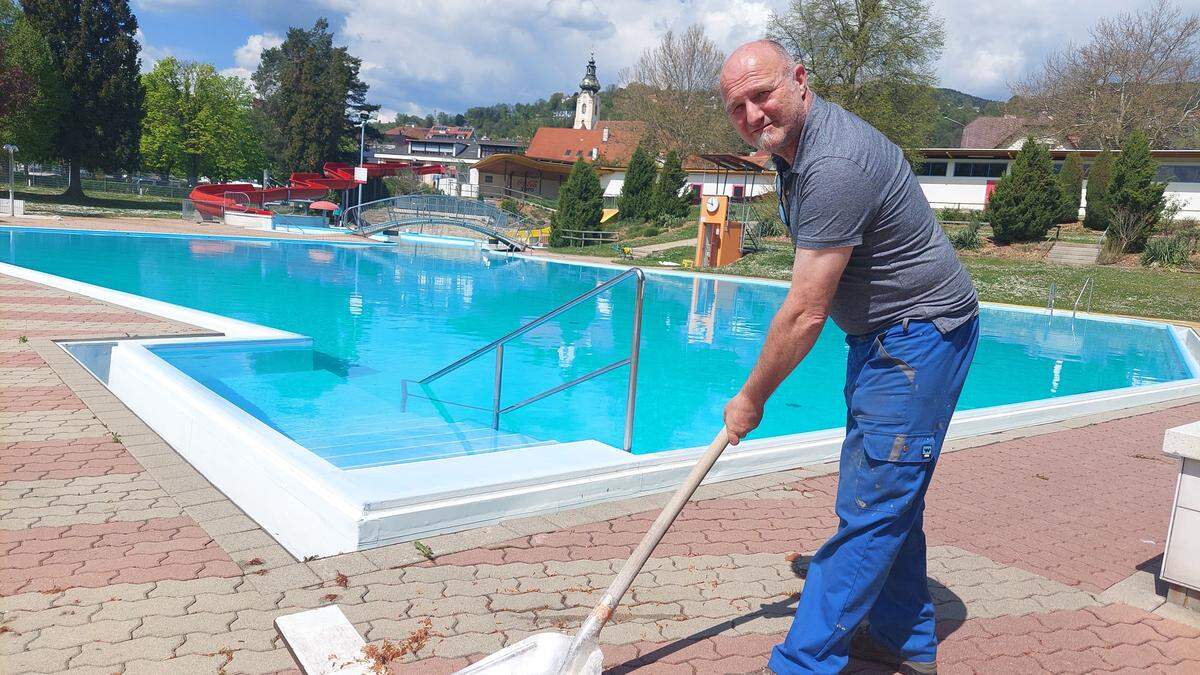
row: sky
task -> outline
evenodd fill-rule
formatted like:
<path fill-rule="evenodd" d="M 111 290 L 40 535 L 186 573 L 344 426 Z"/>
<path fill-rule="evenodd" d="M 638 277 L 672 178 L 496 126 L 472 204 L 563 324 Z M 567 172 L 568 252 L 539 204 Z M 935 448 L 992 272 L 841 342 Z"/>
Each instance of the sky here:
<path fill-rule="evenodd" d="M 223 72 L 248 78 L 257 66 L 261 51 L 279 44 L 290 26 L 310 27 L 318 17 L 327 17 L 338 42 L 363 61 L 360 77 L 370 86 L 369 101 L 382 106 L 380 117 L 386 120 L 398 113 L 462 112 L 469 106 L 532 101 L 558 91 L 575 92 L 590 52 L 595 52 L 601 84 L 617 83 L 620 70 L 631 65 L 668 30 L 681 30 L 697 22 L 726 53 L 741 43 L 761 36 L 772 13 L 786 11 L 788 0 L 131 0 L 139 21 L 144 70 L 166 56 L 211 62 Z M 1007 0 L 1003 3 L 971 0 L 929 0 L 934 12 L 943 18 L 947 40 L 936 69 L 940 85 L 987 98 L 1007 100 L 1010 85 L 1037 67 L 1046 56 L 1071 41 L 1086 41 L 1089 28 L 1100 18 L 1149 6 L 1153 0 Z M 1200 0 L 1177 0 L 1176 4 L 1187 11 L 1200 12 Z"/>

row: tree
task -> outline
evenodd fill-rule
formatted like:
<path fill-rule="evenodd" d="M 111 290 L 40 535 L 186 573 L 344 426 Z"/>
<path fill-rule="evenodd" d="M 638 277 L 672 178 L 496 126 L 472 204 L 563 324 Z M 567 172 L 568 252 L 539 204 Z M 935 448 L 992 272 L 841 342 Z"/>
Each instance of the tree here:
<path fill-rule="evenodd" d="M 1082 178 L 1083 169 L 1081 160 L 1078 153 L 1069 153 L 1058 175 L 1058 181 L 1062 197 L 1062 211 L 1059 218 L 1060 223 L 1074 223 L 1079 219 L 1078 214 L 1081 202 Z"/>
<path fill-rule="evenodd" d="M 657 170 L 654 160 L 643 144 L 639 144 L 633 153 L 626 171 L 618 203 L 618 208 L 621 218 L 627 220 L 645 220 L 652 216 L 652 196 Z"/>
<path fill-rule="evenodd" d="M 138 166 L 143 93 L 140 80 L 139 45 L 135 36 L 138 26 L 127 0 L 90 0 L 86 2 L 64 2 L 60 0 L 23 0 L 26 19 L 46 40 L 53 67 L 62 79 L 65 105 L 55 124 L 50 141 L 54 153 L 70 165 L 70 177 L 65 196 L 77 199 L 84 197 L 79 175 L 81 168 L 100 169 L 111 172 Z"/>
<path fill-rule="evenodd" d="M 1027 109 L 1042 116 L 1058 136 L 1078 138 L 1077 143 L 1094 147 L 1115 147 L 1133 130 L 1144 130 L 1152 147 L 1163 148 L 1194 140 L 1200 128 L 1200 19 L 1200 15 L 1184 12 L 1164 0 L 1160 0 L 1145 10 L 1101 20 L 1090 30 L 1090 38 L 1085 44 L 1073 44 L 1047 57 L 1041 67 L 1012 88 Z"/>
<path fill-rule="evenodd" d="M 1110 183 L 1113 164 L 1113 152 L 1104 149 L 1098 156 L 1088 173 L 1086 187 L 1086 201 L 1084 225 L 1087 229 L 1103 231 L 1107 230 L 1112 218 L 1111 206 L 1108 201 L 1108 187 Z"/>
<path fill-rule="evenodd" d="M 869 122 L 902 148 L 915 166 L 921 159 L 916 150 L 924 146 L 938 117 L 934 93 L 936 78 L 933 68 L 941 54 L 944 38 L 942 23 L 930 10 L 925 0 L 793 0 L 785 14 L 773 14 L 768 24 L 767 35 L 781 44 L 806 67 L 813 90 Z"/>
<path fill-rule="evenodd" d="M 726 55 L 707 37 L 701 25 L 689 26 L 681 35 L 669 30 L 656 46 L 645 51 L 633 67 L 621 73 L 620 77 L 626 87 L 615 94 L 615 118 L 644 120 L 647 124 L 647 135 L 656 147 L 675 150 L 684 156 L 700 152 L 727 152 L 746 147 L 729 123 L 719 96 L 718 79 Z"/>
<path fill-rule="evenodd" d="M 678 153 L 670 150 L 665 157 L 664 162 L 654 186 L 652 197 L 652 217 L 687 217 L 690 207 L 690 194 L 686 193 L 681 194 L 686 186 L 687 174 L 682 168 Z"/>
<path fill-rule="evenodd" d="M 16 22 L 20 17 L 20 9 L 9 0 L 0 0 L 0 120 L 24 111 L 28 106 L 34 90 L 32 79 L 22 66 L 9 58 L 9 38 Z"/>
<path fill-rule="evenodd" d="M 567 242 L 563 231 L 576 231 L 591 232 L 598 231 L 602 215 L 603 197 L 603 189 L 594 168 L 581 157 L 577 159 L 567 180 L 560 189 L 557 210 L 552 222 L 550 241 L 550 246 L 564 246 Z"/>
<path fill-rule="evenodd" d="M 1113 213 L 1105 241 L 1106 253 L 1109 257 L 1141 250 L 1161 218 L 1165 207 L 1164 192 L 1167 184 L 1156 181 L 1157 165 L 1151 155 L 1148 139 L 1142 131 L 1134 131 L 1126 140 L 1119 155 L 1115 161 L 1107 193 L 1107 202 Z"/>
<path fill-rule="evenodd" d="M 352 157 L 357 162 L 358 136 L 357 119 L 350 117 L 360 111 L 371 111 L 379 108 L 365 103 L 367 87 L 359 78 L 361 60 L 350 55 L 345 47 L 335 47 L 327 20 L 321 17 L 310 30 L 291 27 L 283 44 L 263 52 L 261 62 L 252 78 L 262 103 L 262 110 L 268 129 L 265 145 L 277 168 L 284 171 L 317 171 L 325 161 Z"/>
<path fill-rule="evenodd" d="M 168 176 L 174 168 L 185 172 L 190 183 L 195 183 L 201 173 L 218 180 L 247 176 L 262 169 L 261 139 L 251 130 L 252 94 L 240 78 L 219 75 L 211 64 L 179 61 L 171 56 L 158 62 L 152 71 L 142 76 L 146 92 L 141 148 L 144 166 Z"/>
<path fill-rule="evenodd" d="M 1018 241 L 1028 241 L 1042 238 L 1051 226 L 1057 222 L 1062 210 L 1061 192 L 1055 176 L 1048 148 L 1030 135 L 1016 155 L 1008 173 L 1000 179 L 990 197 L 987 208 L 995 240 L 1002 244 Z"/>

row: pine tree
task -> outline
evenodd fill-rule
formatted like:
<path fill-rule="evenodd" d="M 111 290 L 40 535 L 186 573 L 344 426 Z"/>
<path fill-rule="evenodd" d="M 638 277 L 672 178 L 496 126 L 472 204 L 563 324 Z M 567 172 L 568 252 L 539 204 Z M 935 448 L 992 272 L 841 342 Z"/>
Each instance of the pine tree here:
<path fill-rule="evenodd" d="M 655 183 L 652 199 L 652 217 L 687 217 L 690 207 L 690 194 L 680 194 L 686 185 L 687 175 L 682 167 L 678 153 L 672 150 L 665 157 L 663 166 Z"/>
<path fill-rule="evenodd" d="M 625 176 L 618 204 L 619 216 L 624 220 L 637 220 L 644 221 L 652 215 L 652 195 L 657 171 L 655 163 L 651 155 L 643 145 L 639 144 L 631 158 Z"/>
<path fill-rule="evenodd" d="M 90 0 L 86 2 L 65 2 L 61 0 L 23 0 L 25 15 L 46 40 L 55 69 L 60 75 L 68 102 L 56 125 L 52 144 L 56 154 L 70 164 L 70 183 L 64 196 L 77 199 L 84 197 L 80 181 L 80 169 L 84 167 L 113 171 L 136 168 L 138 164 L 143 92 L 140 80 L 139 45 L 135 36 L 138 26 L 127 0 Z"/>
<path fill-rule="evenodd" d="M 1165 207 L 1164 192 L 1167 184 L 1156 181 L 1157 164 L 1152 157 L 1147 137 L 1140 131 L 1133 131 L 1125 141 L 1113 167 L 1112 177 L 1107 190 L 1107 200 L 1114 216 L 1107 231 L 1112 242 L 1110 250 L 1119 253 L 1137 251 L 1141 249 L 1158 223 Z"/>
<path fill-rule="evenodd" d="M 1059 218 L 1060 223 L 1073 223 L 1079 220 L 1078 214 L 1081 201 L 1082 179 L 1082 163 L 1078 153 L 1070 153 L 1065 160 L 1058 176 L 1058 181 L 1062 196 L 1062 212 Z"/>
<path fill-rule="evenodd" d="M 1111 178 L 1114 159 L 1111 151 L 1103 150 L 1090 168 L 1087 176 L 1086 193 L 1086 202 L 1084 224 L 1086 228 L 1098 231 L 1106 231 L 1112 219 L 1112 210 L 1108 198 L 1108 191 Z"/>
<path fill-rule="evenodd" d="M 335 47 L 327 19 L 320 18 L 311 29 L 290 28 L 281 46 L 263 51 L 260 64 L 253 77 L 258 94 L 263 102 L 263 116 L 268 132 L 266 138 L 267 150 L 280 171 L 317 171 L 325 161 L 341 158 L 358 160 L 357 112 L 378 109 L 365 103 L 367 87 L 359 78 L 361 60 L 349 55 L 346 47 Z"/>
<path fill-rule="evenodd" d="M 1048 148 L 1037 141 L 1030 135 L 1018 153 L 1007 174 L 1001 178 L 991 196 L 987 208 L 995 240 L 1000 243 L 1041 239 L 1050 227 L 1056 223 L 1062 210 L 1061 191 L 1055 176 Z"/>
<path fill-rule="evenodd" d="M 567 180 L 560 189 L 557 210 L 553 219 L 550 240 L 550 246 L 563 246 L 568 243 L 562 232 L 567 231 L 598 232 L 602 215 L 603 189 L 594 168 L 581 157 L 576 162 Z"/>

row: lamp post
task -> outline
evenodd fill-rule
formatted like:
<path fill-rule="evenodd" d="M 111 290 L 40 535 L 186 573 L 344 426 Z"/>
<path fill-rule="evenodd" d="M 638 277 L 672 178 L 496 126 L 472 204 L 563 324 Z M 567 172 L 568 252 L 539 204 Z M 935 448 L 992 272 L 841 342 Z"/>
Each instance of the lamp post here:
<path fill-rule="evenodd" d="M 362 167 L 364 162 L 365 142 L 365 127 L 370 118 L 370 113 L 366 111 L 361 111 L 358 113 L 360 120 L 360 146 L 359 167 Z M 362 204 L 362 183 L 358 184 L 358 196 L 357 203 Z"/>
<path fill-rule="evenodd" d="M 15 178 L 15 172 L 14 155 L 19 149 L 16 145 L 10 144 L 6 144 L 2 148 L 9 153 L 9 195 L 10 217 L 15 216 L 15 198 L 14 194 Z"/>

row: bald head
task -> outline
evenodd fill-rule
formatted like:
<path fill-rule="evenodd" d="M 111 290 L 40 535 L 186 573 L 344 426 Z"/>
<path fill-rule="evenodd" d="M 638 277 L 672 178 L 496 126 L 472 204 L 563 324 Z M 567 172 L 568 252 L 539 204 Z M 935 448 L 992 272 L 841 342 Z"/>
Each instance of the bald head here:
<path fill-rule="evenodd" d="M 799 137 L 811 98 L 807 92 L 807 74 L 803 66 L 797 63 L 778 42 L 770 40 L 758 40 L 744 44 L 734 50 L 723 64 L 719 81 L 721 96 L 732 124 L 745 141 L 762 150 L 785 156 L 790 160 Z"/>
<path fill-rule="evenodd" d="M 785 71 L 790 71 L 795 68 L 796 62 L 783 46 L 774 40 L 762 39 L 746 43 L 735 49 L 724 62 L 720 79 L 725 79 L 727 73 L 755 67 L 776 68 Z"/>

